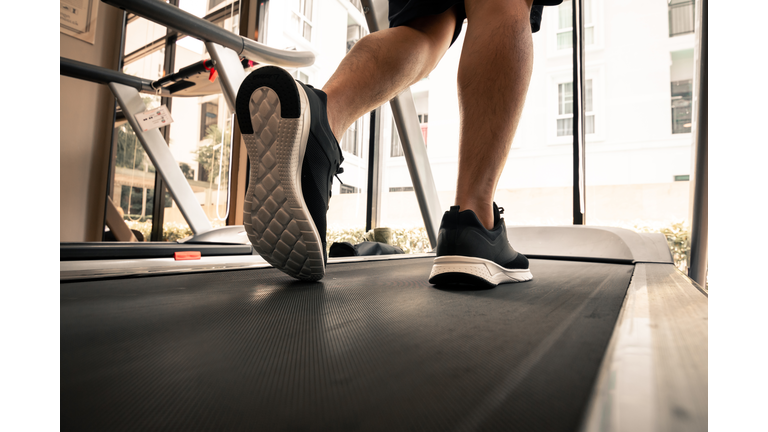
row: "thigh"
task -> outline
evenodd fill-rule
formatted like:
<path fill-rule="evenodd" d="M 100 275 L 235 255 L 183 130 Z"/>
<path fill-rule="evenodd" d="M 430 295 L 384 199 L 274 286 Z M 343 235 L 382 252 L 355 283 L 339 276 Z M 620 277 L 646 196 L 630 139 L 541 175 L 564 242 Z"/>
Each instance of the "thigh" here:
<path fill-rule="evenodd" d="M 464 11 L 463 0 L 389 0 L 389 17 L 390 27 L 395 27 L 414 24 L 413 23 L 424 22 L 424 18 L 440 15 L 452 8 L 455 13 L 455 20 L 453 20 L 453 32 L 451 41 L 451 45 L 459 35 L 466 15 Z"/>

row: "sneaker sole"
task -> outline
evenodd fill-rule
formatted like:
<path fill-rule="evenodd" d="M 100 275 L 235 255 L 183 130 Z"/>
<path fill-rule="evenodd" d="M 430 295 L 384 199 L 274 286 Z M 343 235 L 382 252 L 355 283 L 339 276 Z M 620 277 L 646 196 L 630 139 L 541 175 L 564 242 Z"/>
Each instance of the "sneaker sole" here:
<path fill-rule="evenodd" d="M 524 282 L 532 279 L 532 275 L 529 269 L 507 269 L 491 261 L 480 258 L 461 256 L 443 256 L 435 258 L 431 272 L 429 282 L 434 285 L 477 284 L 494 287 L 502 283 Z"/>
<path fill-rule="evenodd" d="M 307 95 L 290 74 L 279 68 L 267 66 L 256 70 L 245 79 L 238 93 L 236 107 L 239 125 L 251 163 L 250 178 L 244 204 L 244 226 L 253 247 L 268 263 L 289 275 L 302 280 L 315 281 L 322 279 L 326 273 L 320 237 L 304 200 L 301 185 L 302 166 L 310 128 L 310 115 Z"/>

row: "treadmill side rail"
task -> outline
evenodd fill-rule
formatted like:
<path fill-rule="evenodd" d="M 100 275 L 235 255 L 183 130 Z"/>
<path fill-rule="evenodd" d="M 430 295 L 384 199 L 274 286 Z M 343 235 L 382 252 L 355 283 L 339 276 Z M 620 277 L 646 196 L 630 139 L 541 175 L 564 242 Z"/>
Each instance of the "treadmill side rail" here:
<path fill-rule="evenodd" d="M 636 264 L 630 285 L 598 375 L 582 426 L 582 432 L 603 431 L 707 431 L 708 417 L 708 298 L 671 264 Z"/>

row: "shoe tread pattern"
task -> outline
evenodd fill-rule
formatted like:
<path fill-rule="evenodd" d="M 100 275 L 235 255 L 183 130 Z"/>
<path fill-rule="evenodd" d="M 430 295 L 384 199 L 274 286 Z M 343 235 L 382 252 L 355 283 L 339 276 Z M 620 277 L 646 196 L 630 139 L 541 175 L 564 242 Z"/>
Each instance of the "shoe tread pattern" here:
<path fill-rule="evenodd" d="M 282 118 L 281 113 L 281 99 L 271 87 L 259 87 L 252 93 L 249 103 L 249 118 L 254 133 L 242 135 L 251 161 L 250 181 L 244 205 L 244 224 L 252 245 L 265 260 L 275 267 L 296 278 L 313 281 L 324 277 L 324 262 L 320 243 L 301 195 L 301 187 L 296 174 L 299 169 L 299 148 L 303 121 L 309 121 L 308 116 L 302 118 Z"/>

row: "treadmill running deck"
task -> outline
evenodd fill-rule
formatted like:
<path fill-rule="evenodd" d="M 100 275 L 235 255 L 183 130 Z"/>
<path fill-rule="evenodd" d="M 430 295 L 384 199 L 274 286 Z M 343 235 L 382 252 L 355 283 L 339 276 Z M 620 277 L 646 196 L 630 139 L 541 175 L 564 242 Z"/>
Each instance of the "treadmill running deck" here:
<path fill-rule="evenodd" d="M 427 284 L 432 258 L 333 264 L 323 282 L 303 284 L 272 268 L 200 274 L 163 276 L 61 284 L 61 425 L 63 430 L 311 430 L 323 431 L 372 430 L 503 430 L 572 431 L 578 428 L 633 271 L 633 265 L 531 260 L 533 281 L 478 291 L 440 289 Z"/>

